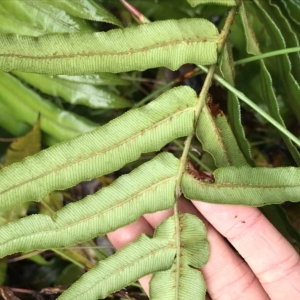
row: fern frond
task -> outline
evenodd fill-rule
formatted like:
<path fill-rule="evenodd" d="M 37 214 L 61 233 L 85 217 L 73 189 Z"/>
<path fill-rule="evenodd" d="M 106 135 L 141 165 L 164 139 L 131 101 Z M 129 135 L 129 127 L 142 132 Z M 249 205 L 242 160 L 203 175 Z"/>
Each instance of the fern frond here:
<path fill-rule="evenodd" d="M 215 63 L 217 59 L 217 44 L 219 37 L 218 31 L 214 24 L 204 19 L 184 19 L 176 20 L 159 21 L 131 28 L 110 30 L 110 32 L 50 34 L 39 37 L 35 37 L 12 35 L 0 35 L 0 69 L 8 72 L 14 70 L 37 73 L 74 75 L 91 74 L 99 72 L 110 72 L 114 73 L 135 70 L 143 70 L 151 68 L 164 66 L 174 70 L 186 63 L 193 63 L 206 65 Z"/>
<path fill-rule="evenodd" d="M 11 166 L 5 168 L 0 171 L 0 210 L 7 210 L 14 206 L 27 201 L 38 201 L 53 190 L 61 190 L 73 186 L 81 181 L 92 179 L 119 169 L 126 164 L 139 158 L 140 154 L 159 150 L 166 144 L 177 138 L 191 134 L 194 126 L 194 107 L 197 100 L 196 94 L 190 87 L 177 87 L 165 93 L 147 106 L 129 111 L 118 118 L 95 130 L 79 136 L 69 141 L 63 142 Z"/>

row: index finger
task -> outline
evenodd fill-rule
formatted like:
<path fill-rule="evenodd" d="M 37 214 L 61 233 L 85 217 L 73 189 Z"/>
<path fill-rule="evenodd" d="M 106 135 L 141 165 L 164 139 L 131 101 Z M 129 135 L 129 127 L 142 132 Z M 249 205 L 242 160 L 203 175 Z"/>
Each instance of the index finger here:
<path fill-rule="evenodd" d="M 192 202 L 204 216 L 235 248 L 245 260 L 256 275 L 271 299 L 300 299 L 300 259 L 299 255 L 291 245 L 275 228 L 264 216 L 257 208 L 240 206 L 210 204 L 196 201 Z"/>

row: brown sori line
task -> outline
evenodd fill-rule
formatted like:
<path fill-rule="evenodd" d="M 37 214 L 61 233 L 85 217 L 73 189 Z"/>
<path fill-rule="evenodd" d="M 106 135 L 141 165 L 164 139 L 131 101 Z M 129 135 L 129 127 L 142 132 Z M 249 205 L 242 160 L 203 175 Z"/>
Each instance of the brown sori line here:
<path fill-rule="evenodd" d="M 206 174 L 206 173 L 202 171 L 198 171 L 194 166 L 191 161 L 188 160 L 187 165 L 187 169 L 188 173 L 192 175 L 195 179 L 197 179 L 201 181 L 211 182 L 212 183 L 214 182 L 214 178 L 213 174 Z"/>

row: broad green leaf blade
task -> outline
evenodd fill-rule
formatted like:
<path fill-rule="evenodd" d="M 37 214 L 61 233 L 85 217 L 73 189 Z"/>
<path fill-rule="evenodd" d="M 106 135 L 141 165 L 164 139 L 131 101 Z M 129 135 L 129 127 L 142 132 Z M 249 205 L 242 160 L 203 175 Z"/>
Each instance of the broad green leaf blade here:
<path fill-rule="evenodd" d="M 175 282 L 175 276 L 177 269 L 175 263 L 173 263 L 172 268 L 168 270 L 159 272 L 154 275 L 151 281 L 150 292 L 151 300 L 161 300 L 163 295 L 163 300 L 171 300 L 176 299 L 180 300 L 191 299 L 205 300 L 206 288 L 205 282 L 203 277 L 200 271 L 185 265 L 180 268 L 180 280 L 178 286 L 174 286 Z M 197 252 L 193 255 L 200 256 L 199 252 Z"/>
<path fill-rule="evenodd" d="M 240 149 L 248 164 L 254 167 L 256 165 L 252 159 L 250 147 L 249 143 L 246 139 L 244 129 L 241 123 L 241 119 L 240 104 L 238 99 L 235 94 L 228 90 L 228 98 L 227 105 L 229 120 L 231 127 L 232 132 L 234 135 L 237 143 Z M 234 86 L 234 82 L 235 74 L 231 49 L 227 42 L 224 47 L 223 52 L 222 58 L 220 66 L 220 71 L 222 72 L 223 76 L 227 82 Z"/>
<path fill-rule="evenodd" d="M 287 10 L 290 17 L 293 21 L 299 25 L 300 25 L 300 3 L 294 0 L 279 0 L 286 9 Z"/>
<path fill-rule="evenodd" d="M 105 108 L 112 109 L 116 109 L 129 107 L 132 105 L 131 102 L 106 89 L 102 87 L 97 87 L 93 85 L 87 84 L 81 84 L 61 79 L 57 76 L 43 75 L 41 74 L 27 73 L 15 71 L 14 74 L 40 90 L 44 93 L 54 96 L 62 97 L 66 102 L 77 105 L 81 104 L 95 109 Z"/>
<path fill-rule="evenodd" d="M 43 8 L 43 1 L 31 1 L 31 3 L 21 0 L 0 1 L 0 33 L 12 33 L 20 35 L 26 35 L 39 36 L 51 32 L 74 32 L 82 30 L 87 31 L 94 31 L 93 27 L 86 24 L 84 20 L 72 16 L 64 11 L 53 6 L 49 6 L 48 9 Z"/>
<path fill-rule="evenodd" d="M 83 274 L 84 270 L 80 267 L 74 264 L 70 264 L 66 266 L 61 272 L 55 283 L 55 285 L 60 286 L 69 286 L 71 285 L 79 279 Z M 88 260 L 87 258 L 84 259 Z"/>
<path fill-rule="evenodd" d="M 297 40 L 300 41 L 300 18 L 296 19 L 291 17 L 289 13 L 286 9 L 284 5 L 285 4 L 281 4 L 276 1 L 275 5 L 280 5 L 280 11 L 289 22 L 289 24 L 296 35 L 297 36 Z M 300 3 L 295 4 L 299 7 L 295 10 L 292 11 L 296 14 L 294 15 L 300 15 Z M 281 2 L 286 1 L 284 0 Z M 294 71 L 295 67 L 293 70 Z"/>
<path fill-rule="evenodd" d="M 204 105 L 201 111 L 196 131 L 197 138 L 199 139 L 202 144 L 203 149 L 208 152 L 214 157 L 215 163 L 217 167 L 223 167 L 231 165 L 234 165 L 238 166 L 247 165 L 247 163 L 239 148 L 231 130 L 225 116 L 221 110 L 216 117 L 213 116 L 209 109 L 207 105 Z"/>
<path fill-rule="evenodd" d="M 201 273 L 197 268 L 202 267 L 207 261 L 209 257 L 209 245 L 206 236 L 206 230 L 205 226 L 200 219 L 193 215 L 187 214 L 183 214 L 178 217 L 182 230 L 180 233 L 180 260 L 179 269 L 176 263 L 176 258 L 171 269 L 154 274 L 154 275 L 150 283 L 150 298 L 153 300 L 158 300 L 162 299 L 162 294 L 164 300 L 171 300 L 176 299 L 180 300 L 193 299 L 205 300 L 206 288 L 204 279 Z M 175 257 L 179 257 L 177 253 Z"/>
<path fill-rule="evenodd" d="M 119 169 L 127 163 L 136 160 L 141 154 L 159 150 L 167 143 L 179 137 L 186 136 L 193 132 L 195 105 L 197 101 L 196 93 L 190 87 L 179 87 L 166 92 L 157 99 L 146 106 L 129 111 L 118 118 L 99 128 L 71 140 L 59 144 L 15 164 L 0 171 L 0 209 L 5 210 L 25 201 L 37 201 L 50 192 L 54 190 L 64 189 L 74 185 L 81 181 L 92 179 Z"/>
<path fill-rule="evenodd" d="M 279 123 L 285 128 L 285 125 L 280 113 L 279 107 L 277 101 L 272 82 L 272 78 L 265 64 L 264 60 L 260 60 L 260 78 L 262 98 L 264 99 L 268 107 L 271 116 Z M 247 52 L 250 54 L 257 55 L 261 54 L 257 40 L 255 34 L 252 29 L 246 10 L 242 2 L 240 9 L 240 14 L 247 42 Z M 280 132 L 279 132 L 282 138 L 294 159 L 298 166 L 300 166 L 300 155 L 298 150 L 293 144 L 290 139 Z"/>
<path fill-rule="evenodd" d="M 292 29 L 287 19 L 283 15 L 281 9 L 275 4 L 271 4 L 264 7 L 266 12 L 272 20 L 275 25 L 278 26 L 279 34 L 277 38 L 278 42 L 281 42 L 282 46 L 290 48 L 299 46 L 299 42 L 295 33 Z M 252 26 L 243 3 L 243 1 L 240 8 L 240 15 L 242 20 L 245 33 L 247 41 L 247 52 L 256 55 L 261 54 L 255 35 L 251 27 Z M 299 53 L 291 53 L 288 55 L 284 54 L 284 55 L 291 66 L 286 64 L 288 70 L 292 71 L 292 75 L 298 83 L 300 80 L 300 69 L 297 67 L 300 63 L 300 58 Z M 267 46 L 267 51 L 274 50 Z M 273 30 L 273 34 L 277 31 Z M 285 60 L 281 58 L 282 62 Z M 281 39 L 279 38 L 281 34 Z M 265 61 L 268 63 L 268 60 Z M 252 25 L 255 26 L 255 24 Z"/>
<path fill-rule="evenodd" d="M 235 6 L 237 4 L 236 1 L 237 0 L 187 0 L 188 3 L 193 7 L 198 6 L 196 5 L 207 4 L 214 4 L 230 6 Z"/>
<path fill-rule="evenodd" d="M 135 70 L 143 70 L 151 68 L 164 66 L 174 70 L 178 68 L 184 63 L 211 64 L 217 62 L 217 44 L 219 37 L 217 28 L 209 21 L 202 19 L 183 19 L 177 20 L 160 21 L 124 29 L 117 29 L 106 32 L 91 33 L 51 34 L 36 38 L 13 35 L 0 35 L 0 69 L 7 71 L 15 70 L 38 73 L 75 75 L 90 74 L 101 72 L 110 72 L 114 73 Z"/>
<path fill-rule="evenodd" d="M 76 83 L 88 84 L 97 85 L 95 86 L 102 85 L 129 85 L 130 83 L 129 81 L 122 79 L 119 75 L 111 73 L 97 73 L 99 74 L 85 75 L 72 76 L 64 75 L 58 75 L 53 77 L 55 78 L 59 78 L 59 79 L 68 81 Z"/>
<path fill-rule="evenodd" d="M 273 12 L 272 17 L 274 21 L 279 27 L 285 40 L 287 48 L 299 47 L 299 39 L 297 36 L 297 32 L 294 31 L 292 27 L 292 23 L 291 19 L 285 17 L 282 10 L 279 6 L 279 4 L 277 1 L 273 3 L 269 0 L 270 6 Z M 300 63 L 300 55 L 298 51 L 294 53 L 290 53 L 288 56 L 290 60 L 291 64 L 292 73 L 298 83 L 300 82 L 300 68 L 297 67 Z M 293 7 L 295 7 L 294 12 L 300 15 L 300 3 L 298 0 L 298 4 Z M 287 3 L 291 3 L 291 1 L 286 1 Z M 300 22 L 300 20 L 297 21 Z"/>
<path fill-rule="evenodd" d="M 145 275 L 164 270 L 169 269 L 172 265 L 176 253 L 174 245 L 174 219 L 171 217 L 162 223 L 157 229 L 153 238 L 143 235 L 136 241 L 128 245 L 105 260 L 101 261 L 92 269 L 82 277 L 58 298 L 60 300 L 78 299 L 79 300 L 96 300 L 100 298 L 104 298 L 111 293 L 117 291 L 135 281 Z"/>
<path fill-rule="evenodd" d="M 281 117 L 278 105 L 276 96 L 273 89 L 271 76 L 266 67 L 263 61 L 261 61 L 260 64 L 260 78 L 262 93 L 267 104 L 271 115 L 275 120 L 283 126 L 285 127 L 284 121 Z M 297 165 L 300 166 L 300 156 L 299 151 L 295 146 L 290 139 L 280 132 L 281 137 Z"/>
<path fill-rule="evenodd" d="M 142 165 L 127 175 L 122 176 L 109 186 L 102 189 L 96 193 L 87 197 L 82 200 L 67 205 L 54 214 L 53 218 L 47 215 L 39 214 L 29 216 L 2 226 L 0 226 L 0 258 L 9 254 L 22 251 L 30 251 L 38 249 L 46 249 L 63 247 L 71 245 L 78 242 L 83 242 L 94 238 L 98 235 L 103 235 L 135 221 L 144 214 L 167 209 L 173 206 L 175 201 L 174 196 L 174 192 L 176 181 L 176 174 L 178 170 L 179 162 L 174 156 L 168 153 L 163 153 L 152 160 Z"/>
<path fill-rule="evenodd" d="M 97 2 L 92 0 L 78 1 L 61 0 L 57 1 L 49 0 L 44 0 L 39 2 L 39 7 L 45 8 L 46 11 L 49 7 L 54 6 L 64 11 L 73 16 L 84 19 L 109 23 L 116 25 L 120 27 L 123 27 L 122 23 L 105 9 Z M 37 1 L 28 0 L 24 0 L 29 4 Z"/>
<path fill-rule="evenodd" d="M 296 202 L 300 201 L 299 195 L 300 191 L 300 182 L 299 184 L 300 169 L 292 167 L 277 168 L 273 169 L 269 168 L 230 167 L 229 167 L 217 169 L 214 173 L 215 183 L 210 184 L 196 179 L 187 173 L 183 176 L 182 185 L 182 189 L 185 196 L 189 199 L 197 200 L 211 203 L 256 206 L 262 206 L 270 204 L 279 204 L 287 201 Z"/>
<path fill-rule="evenodd" d="M 0 103 L 0 126 L 5 129 L 12 134 L 16 136 L 26 135 L 25 134 L 30 131 L 31 127 L 27 124 L 19 121 L 15 118 L 11 116 L 10 111 L 10 109 L 5 106 L 1 100 Z"/>
<path fill-rule="evenodd" d="M 291 64 L 288 55 L 280 55 L 273 58 L 267 59 L 274 62 L 273 66 L 276 66 L 277 79 L 283 87 L 284 91 L 284 99 L 291 107 L 299 121 L 300 117 L 300 88 L 299 84 L 295 79 L 291 72 Z M 268 7 L 264 1 L 258 0 L 254 0 L 255 5 L 251 4 L 255 9 L 255 13 L 260 20 L 264 26 L 264 30 L 272 41 L 272 50 L 282 49 L 286 48 L 286 43 L 278 25 L 277 25 L 272 18 L 272 11 Z M 266 52 L 262 49 L 261 47 L 262 52 Z M 245 3 L 246 6 L 250 4 Z"/>
<path fill-rule="evenodd" d="M 72 138 L 80 134 L 96 128 L 96 124 L 76 114 L 66 111 L 60 109 L 50 102 L 42 98 L 36 93 L 22 84 L 19 80 L 7 73 L 0 71 L 0 100 L 5 106 L 11 116 L 20 121 L 32 125 L 40 118 L 40 126 L 41 130 L 54 137 L 56 140 L 61 141 Z"/>
<path fill-rule="evenodd" d="M 255 35 L 252 29 L 252 26 L 249 20 L 249 18 L 247 14 L 245 6 L 243 1 L 242 0 L 239 9 L 240 16 L 242 23 L 246 40 L 246 47 L 247 53 L 255 55 L 259 55 L 260 53 L 259 45 L 255 37 Z"/>

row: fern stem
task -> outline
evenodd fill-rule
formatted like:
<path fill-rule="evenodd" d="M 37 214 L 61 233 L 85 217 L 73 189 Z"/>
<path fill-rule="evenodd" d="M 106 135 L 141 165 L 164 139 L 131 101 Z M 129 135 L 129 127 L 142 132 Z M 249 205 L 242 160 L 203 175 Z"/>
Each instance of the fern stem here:
<path fill-rule="evenodd" d="M 195 117 L 194 132 L 186 138 L 185 142 L 184 143 L 184 147 L 183 152 L 180 159 L 180 163 L 177 175 L 176 187 L 175 192 L 176 200 L 181 194 L 181 189 L 180 189 L 182 177 L 185 171 L 187 158 L 193 137 L 194 137 L 195 131 L 200 113 L 205 101 L 213 76 L 216 66 L 217 65 L 212 65 L 209 69 L 206 77 L 201 91 L 199 95 L 199 99 L 196 105 L 195 110 Z M 175 204 L 174 211 L 174 216 L 177 210 L 177 206 Z"/>
<path fill-rule="evenodd" d="M 190 151 L 189 150 L 188 156 L 195 162 L 203 168 L 203 170 L 210 172 L 212 172 L 212 169 L 211 169 L 205 164 L 195 155 Z M 174 140 L 173 143 L 181 149 L 182 149 L 183 151 L 184 147 L 178 140 Z"/>
<path fill-rule="evenodd" d="M 214 79 L 233 93 L 240 99 L 245 103 L 248 105 L 270 123 L 291 140 L 298 146 L 300 147 L 300 140 L 284 127 L 280 124 L 268 114 L 264 111 L 257 105 L 253 102 L 244 94 L 231 85 L 220 76 L 216 74 L 214 74 Z M 208 71 L 210 70 L 203 66 L 199 65 L 199 68 L 206 72 L 210 72 Z"/>
<path fill-rule="evenodd" d="M 175 192 L 176 200 L 174 207 L 175 228 L 176 236 L 176 275 L 175 286 L 178 286 L 180 277 L 181 246 L 180 233 L 181 229 L 179 216 L 178 203 L 178 199 L 181 194 L 181 183 L 182 177 L 186 168 L 187 157 L 188 155 L 192 140 L 194 136 L 200 114 L 203 107 L 205 103 L 209 89 L 211 85 L 216 67 L 216 64 L 211 65 L 207 73 L 203 86 L 199 95 L 199 99 L 196 105 L 195 110 L 195 120 L 194 129 L 193 133 L 186 138 L 182 155 L 181 157 L 178 171 L 177 176 Z M 218 53 L 219 55 L 225 43 L 235 16 L 238 6 L 234 6 L 230 11 L 226 20 L 223 28 L 220 35 L 220 40 L 218 46 Z M 175 299 L 179 299 L 178 290 L 179 289 L 175 289 L 176 291 Z"/>
<path fill-rule="evenodd" d="M 258 55 L 253 56 L 239 60 L 234 62 L 235 65 L 239 65 L 244 64 L 250 62 L 256 61 L 262 59 L 280 55 L 288 54 L 289 53 L 298 52 L 300 51 L 300 47 L 291 47 L 293 48 L 289 48 L 273 51 L 269 52 Z"/>
<path fill-rule="evenodd" d="M 186 138 L 184 149 L 181 158 L 180 164 L 177 176 L 176 189 L 176 197 L 179 197 L 178 193 L 180 189 L 181 180 L 186 167 L 186 163 L 188 152 L 190 148 L 192 139 L 194 135 L 195 131 L 202 108 L 205 103 L 209 88 L 214 77 L 214 73 L 216 68 L 216 64 L 211 65 L 209 69 L 206 69 L 207 73 L 203 86 L 199 95 L 199 100 L 195 108 L 195 122 L 194 131 L 191 135 Z M 234 6 L 230 11 L 226 20 L 223 28 L 220 35 L 220 40 L 218 46 L 219 55 L 225 43 L 235 16 L 238 6 Z"/>

